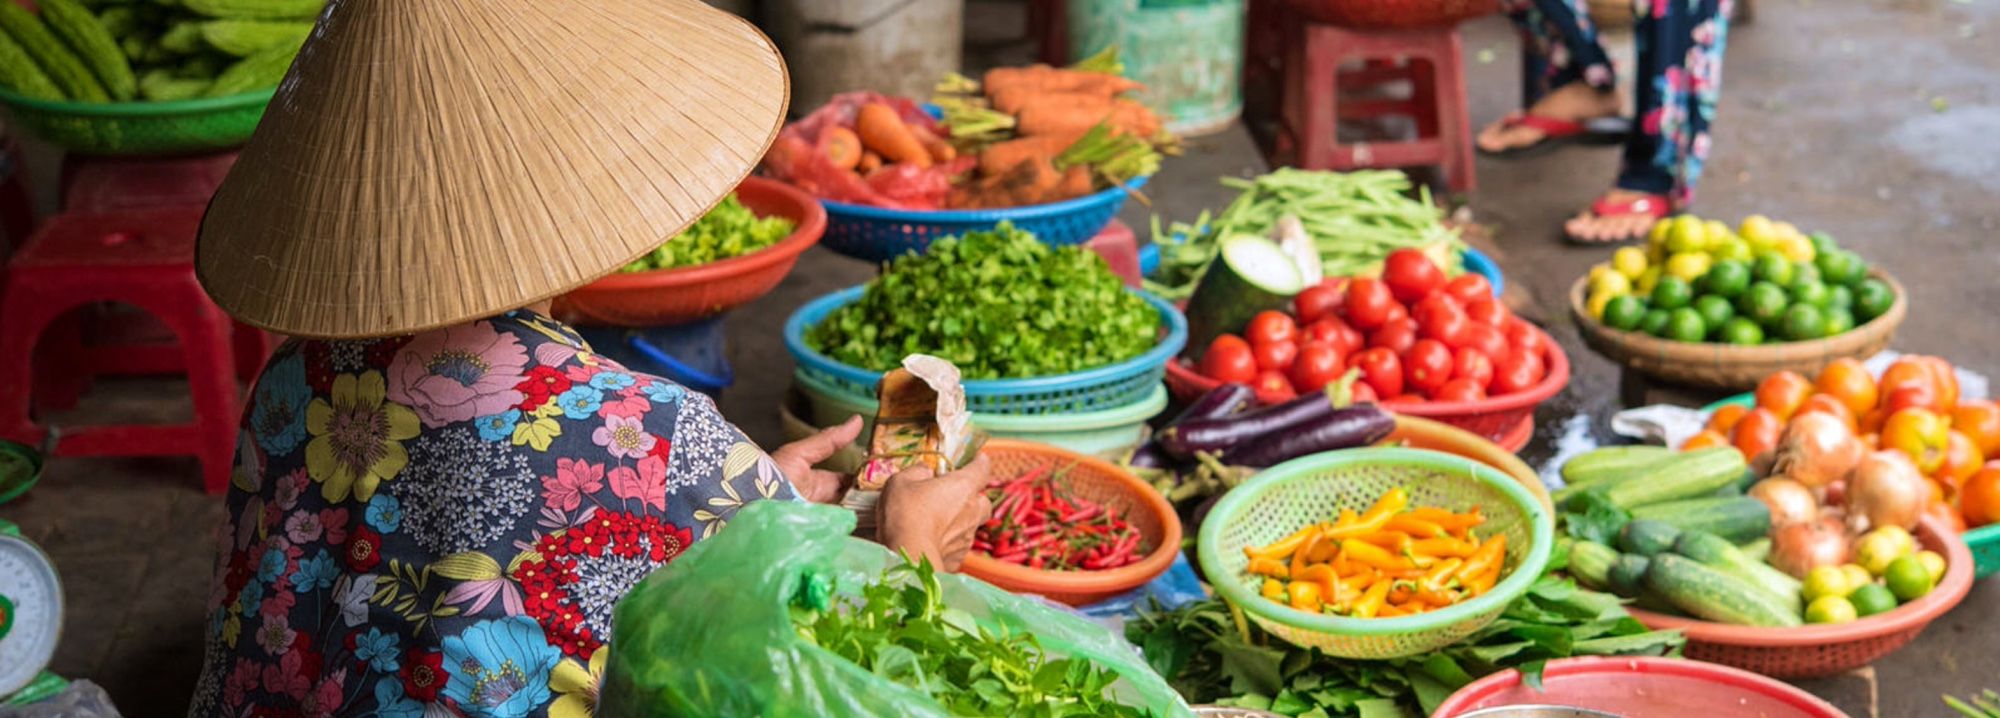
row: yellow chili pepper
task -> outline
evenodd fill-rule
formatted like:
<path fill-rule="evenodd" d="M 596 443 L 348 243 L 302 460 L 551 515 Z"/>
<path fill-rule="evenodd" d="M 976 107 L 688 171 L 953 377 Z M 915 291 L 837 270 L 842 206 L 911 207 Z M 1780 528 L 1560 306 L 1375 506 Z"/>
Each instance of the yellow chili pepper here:
<path fill-rule="evenodd" d="M 1395 605 L 1385 605 L 1379 609 L 1375 617 L 1382 618 L 1400 617 L 1401 616 L 1410 615 L 1409 612 Z"/>
<path fill-rule="evenodd" d="M 1338 585 L 1338 578 L 1329 564 L 1319 563 L 1305 567 L 1293 577 L 1295 581 L 1309 581 L 1315 583 L 1319 587 L 1322 600 L 1330 602 L 1336 600 L 1339 594 Z"/>
<path fill-rule="evenodd" d="M 1411 510 L 1410 515 L 1414 518 L 1436 524 L 1448 532 L 1461 533 L 1468 528 L 1483 523 L 1484 519 L 1478 506 L 1464 513 L 1454 513 L 1435 507 L 1419 507 Z"/>
<path fill-rule="evenodd" d="M 1411 548 L 1413 552 L 1438 557 L 1454 557 L 1463 558 L 1469 556 L 1476 550 L 1477 546 L 1469 542 L 1446 536 L 1433 538 L 1421 539 L 1412 542 Z"/>
<path fill-rule="evenodd" d="M 1309 564 L 1308 555 L 1315 551 L 1322 543 L 1322 533 L 1316 526 L 1314 531 L 1298 549 L 1292 552 L 1289 564 L 1289 572 L 1295 576 Z"/>
<path fill-rule="evenodd" d="M 1384 604 L 1390 588 L 1390 581 L 1377 581 L 1371 585 L 1358 601 L 1354 605 L 1351 611 L 1352 615 L 1362 618 L 1372 618 L 1376 616 Z"/>
<path fill-rule="evenodd" d="M 1454 558 L 1448 558 L 1433 566 L 1420 581 L 1420 589 L 1429 592 L 1440 592 L 1446 590 L 1455 576 L 1458 569 L 1464 563 L 1462 559 Z"/>
<path fill-rule="evenodd" d="M 1294 581 L 1288 587 L 1289 605 L 1296 609 L 1313 613 L 1319 613 L 1322 604 L 1319 584 L 1308 581 Z"/>
<path fill-rule="evenodd" d="M 1391 581 L 1391 587 L 1386 600 L 1391 604 L 1402 604 L 1412 599 L 1416 592 L 1416 583 L 1406 580 Z"/>
<path fill-rule="evenodd" d="M 1416 600 L 1430 607 L 1445 607 L 1455 603 L 1455 599 L 1448 593 L 1425 590 L 1419 590 L 1416 596 Z"/>
<path fill-rule="evenodd" d="M 1414 564 L 1410 559 L 1393 554 L 1383 548 L 1355 539 L 1349 539 L 1341 543 L 1343 557 L 1355 562 L 1387 571 L 1398 571 L 1413 568 Z"/>
<path fill-rule="evenodd" d="M 1496 571 L 1504 555 L 1506 541 L 1504 534 L 1496 534 L 1486 540 L 1458 571 L 1455 575 L 1461 582 L 1469 583 L 1473 578 L 1487 572 L 1491 569 Z"/>
<path fill-rule="evenodd" d="M 1478 596 L 1492 589 L 1498 578 L 1500 566 L 1496 563 L 1487 570 L 1465 581 L 1464 585 L 1468 596 Z"/>
<path fill-rule="evenodd" d="M 1337 523 L 1335 528 L 1327 533 L 1328 539 L 1343 539 L 1371 534 L 1383 529 L 1391 519 L 1407 505 L 1407 494 L 1399 487 L 1385 492 L 1376 503 L 1351 524 L 1343 526 Z"/>
<path fill-rule="evenodd" d="M 1263 547 L 1245 547 L 1244 551 L 1249 558 L 1265 558 L 1282 559 L 1286 558 L 1309 538 L 1320 533 L 1321 526 L 1317 525 L 1305 527 L 1281 540 Z"/>
<path fill-rule="evenodd" d="M 1384 530 L 1363 536 L 1355 537 L 1356 539 L 1385 549 L 1397 554 L 1404 553 L 1405 549 L 1410 548 L 1412 540 L 1409 534 L 1392 530 Z"/>
<path fill-rule="evenodd" d="M 1433 538 L 1445 535 L 1445 529 L 1437 523 L 1425 520 L 1408 513 L 1397 515 L 1391 518 L 1386 528 L 1420 538 Z"/>
<path fill-rule="evenodd" d="M 1268 576 L 1283 579 L 1290 577 L 1290 573 L 1286 564 L 1276 559 L 1264 558 L 1254 558 L 1250 562 L 1247 569 L 1251 574 Z"/>
<path fill-rule="evenodd" d="M 1284 584 L 1280 581 L 1268 578 L 1265 579 L 1261 588 L 1260 594 L 1265 598 L 1273 600 L 1282 600 L 1286 594 Z"/>

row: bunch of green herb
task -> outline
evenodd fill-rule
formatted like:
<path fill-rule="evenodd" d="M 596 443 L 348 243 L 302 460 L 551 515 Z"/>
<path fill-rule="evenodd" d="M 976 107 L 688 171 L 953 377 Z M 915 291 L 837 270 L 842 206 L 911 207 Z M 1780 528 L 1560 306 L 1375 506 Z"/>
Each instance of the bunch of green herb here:
<path fill-rule="evenodd" d="M 1269 237 L 1282 216 L 1295 216 L 1313 239 L 1321 259 L 1324 277 L 1343 277 L 1374 273 L 1389 253 L 1401 248 L 1418 248 L 1431 253 L 1440 266 L 1457 272 L 1464 246 L 1455 230 L 1444 225 L 1442 212 L 1432 202 L 1427 189 L 1418 188 L 1414 199 L 1410 194 L 1412 183 L 1400 170 L 1377 170 L 1346 173 L 1282 168 L 1254 179 L 1222 178 L 1222 185 L 1243 191 L 1228 207 L 1213 216 L 1205 212 L 1191 224 L 1174 223 L 1163 230 L 1156 216 L 1152 229 L 1155 243 L 1161 248 L 1162 264 L 1147 288 L 1171 300 L 1187 297 L 1216 255 L 1218 239 L 1240 233 Z"/>
<path fill-rule="evenodd" d="M 863 588 L 859 599 L 833 600 L 824 579 L 809 578 L 790 609 L 798 635 L 870 672 L 918 690 L 955 715 L 1054 718 L 1077 716 L 1145 716 L 1148 712 L 1116 702 L 1105 694 L 1119 676 L 1082 658 L 1051 657 L 1031 634 L 992 630 L 978 624 L 970 612 L 945 606 L 936 573 L 927 560 L 914 565 L 906 560 L 888 570 L 882 581 Z"/>
<path fill-rule="evenodd" d="M 646 255 L 623 267 L 620 272 L 638 272 L 700 265 L 747 254 L 773 245 L 791 234 L 796 225 L 791 219 L 778 216 L 760 218 L 740 202 L 733 192 L 720 203 L 678 235 Z"/>
<path fill-rule="evenodd" d="M 936 241 L 923 255 L 907 255 L 891 263 L 858 300 L 835 311 L 805 334 L 806 344 L 837 361 L 875 371 L 894 369 L 910 354 L 930 354 L 953 362 L 967 379 L 1022 378 L 1061 374 L 1115 364 L 1145 353 L 1157 343 L 1160 320 L 1156 309 L 1125 287 L 1099 256 L 1079 246 L 1052 247 L 1006 222 L 994 229 Z"/>
<path fill-rule="evenodd" d="M 1457 644 L 1423 656 L 1387 661 L 1368 661 L 1334 658 L 1275 639 L 1248 622 L 1238 623 L 1225 602 L 1214 600 L 1192 603 L 1171 611 L 1145 614 L 1127 626 L 1127 639 L 1141 646 L 1150 664 L 1191 703 L 1254 708 L 1302 718 L 1416 718 L 1430 714 L 1452 692 L 1481 676 L 1509 668 L 1520 669 L 1531 686 L 1539 688 L 1542 665 L 1550 659 L 1589 655 L 1676 655 L 1684 639 L 1677 631 L 1651 631 L 1627 614 L 1617 597 L 1580 588 L 1567 579 L 1545 574 L 1495 622 Z"/>

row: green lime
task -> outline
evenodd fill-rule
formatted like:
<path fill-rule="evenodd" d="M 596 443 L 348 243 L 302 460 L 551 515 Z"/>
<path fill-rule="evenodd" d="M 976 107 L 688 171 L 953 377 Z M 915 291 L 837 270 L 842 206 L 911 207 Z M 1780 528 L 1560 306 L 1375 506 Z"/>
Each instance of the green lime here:
<path fill-rule="evenodd" d="M 1754 273 L 1757 280 L 1766 281 L 1781 287 L 1788 286 L 1793 279 L 1795 265 L 1783 255 L 1774 251 L 1766 251 L 1758 254 L 1754 264 Z"/>
<path fill-rule="evenodd" d="M 1638 327 L 1638 331 L 1655 336 L 1664 336 L 1664 332 L 1669 320 L 1669 311 L 1662 309 L 1654 308 L 1648 310 L 1642 318 Z"/>
<path fill-rule="evenodd" d="M 1702 279 L 1703 291 L 1726 298 L 1733 299 L 1738 296 L 1749 286 L 1751 279 L 1751 268 L 1745 263 L 1740 261 L 1724 260 L 1716 262 Z"/>
<path fill-rule="evenodd" d="M 1721 247 L 1711 250 L 1710 254 L 1719 260 L 1728 260 L 1748 263 L 1754 259 L 1754 252 L 1748 243 L 1740 239 L 1731 239 Z"/>
<path fill-rule="evenodd" d="M 1707 334 L 1707 326 L 1700 313 L 1692 308 L 1686 306 L 1670 311 L 1665 337 L 1677 341 L 1696 343 L 1704 341 Z"/>
<path fill-rule="evenodd" d="M 1749 319 L 1742 317 L 1735 317 L 1724 324 L 1719 333 L 1718 338 L 1724 343 L 1747 346 L 1760 344 L 1764 341 L 1765 333 L 1759 324 Z"/>
<path fill-rule="evenodd" d="M 1889 311 L 1895 301 L 1894 293 L 1885 282 L 1872 278 L 1863 281 L 1854 288 L 1854 309 L 1858 320 L 1865 322 L 1873 319 Z"/>
<path fill-rule="evenodd" d="M 1630 295 L 1622 295 L 1613 298 L 1606 306 L 1601 320 L 1608 326 L 1623 331 L 1631 331 L 1637 328 L 1647 310 L 1645 302 L 1637 297 Z"/>
<path fill-rule="evenodd" d="M 1891 593 L 1900 601 L 1910 601 L 1927 594 L 1935 585 L 1930 572 L 1915 554 L 1905 554 L 1892 561 L 1884 573 L 1884 581 Z"/>
<path fill-rule="evenodd" d="M 1814 263 L 1807 261 L 1794 262 L 1794 268 L 1791 281 L 1783 285 L 1790 289 L 1808 283 L 1819 283 L 1823 281 L 1821 273 Z"/>
<path fill-rule="evenodd" d="M 1822 252 L 1816 256 L 1815 262 L 1825 282 L 1835 285 L 1847 285 L 1865 276 L 1865 265 L 1858 255 L 1852 252 L 1840 250 Z"/>
<path fill-rule="evenodd" d="M 1836 284 L 1829 286 L 1827 308 L 1852 309 L 1854 302 L 1853 290 L 1848 286 Z"/>
<path fill-rule="evenodd" d="M 1826 336 L 1835 336 L 1847 332 L 1855 327 L 1855 318 L 1849 309 L 1833 307 L 1823 310 Z"/>
<path fill-rule="evenodd" d="M 1777 284 L 1765 281 L 1759 281 L 1752 284 L 1738 300 L 1738 313 L 1760 324 L 1769 325 L 1779 320 L 1783 315 L 1789 300 L 1785 292 Z"/>
<path fill-rule="evenodd" d="M 1808 604 L 1804 616 L 1806 622 L 1812 624 L 1837 624 L 1851 622 L 1860 617 L 1856 606 L 1845 597 L 1828 594 L 1814 599 Z"/>
<path fill-rule="evenodd" d="M 1688 306 L 1694 292 L 1689 282 L 1679 277 L 1668 275 L 1661 278 L 1652 293 L 1652 306 L 1670 311 Z"/>
<path fill-rule="evenodd" d="M 1790 286 L 1790 295 L 1794 304 L 1807 304 L 1824 309 L 1829 304 L 1830 298 L 1829 289 L 1826 284 L 1818 280 L 1797 280 Z"/>
<path fill-rule="evenodd" d="M 1816 231 L 1809 234 L 1808 238 L 1814 247 L 1816 252 L 1821 255 L 1839 251 L 1839 246 L 1833 237 L 1825 232 Z"/>
<path fill-rule="evenodd" d="M 1735 316 L 1734 308 L 1730 301 L 1724 297 L 1711 294 L 1705 294 L 1696 298 L 1691 306 L 1698 312 L 1703 319 L 1705 326 L 1714 329 L 1718 329 Z"/>
<path fill-rule="evenodd" d="M 1789 341 L 1801 341 L 1821 338 L 1825 336 L 1827 323 L 1823 313 L 1817 306 L 1806 304 L 1794 304 L 1786 309 L 1783 319 L 1783 336 Z"/>
<path fill-rule="evenodd" d="M 1871 583 L 1858 587 L 1846 598 L 1853 606 L 1860 617 L 1871 616 L 1893 610 L 1897 605 L 1896 598 L 1888 588 L 1880 584 Z"/>

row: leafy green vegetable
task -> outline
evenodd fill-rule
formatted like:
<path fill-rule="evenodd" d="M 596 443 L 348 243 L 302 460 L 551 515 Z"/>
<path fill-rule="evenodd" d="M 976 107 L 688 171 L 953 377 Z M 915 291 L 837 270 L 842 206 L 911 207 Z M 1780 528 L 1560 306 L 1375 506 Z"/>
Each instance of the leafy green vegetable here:
<path fill-rule="evenodd" d="M 922 691 L 957 716 L 1003 715 L 1054 718 L 1073 716 L 1145 716 L 1146 711 L 1118 703 L 1105 695 L 1119 676 L 1084 659 L 1048 656 L 1033 634 L 991 630 L 979 624 L 970 612 L 946 606 L 937 574 L 927 560 L 914 565 L 906 561 L 888 570 L 882 581 L 863 588 L 859 599 L 831 605 L 829 583 L 823 574 L 808 574 L 790 609 L 799 636 L 873 673 Z"/>
<path fill-rule="evenodd" d="M 646 255 L 621 268 L 620 272 L 638 272 L 700 265 L 751 253 L 770 246 L 790 235 L 795 228 L 795 222 L 785 217 L 760 218 L 740 202 L 733 192 L 720 203 L 678 235 Z"/>
<path fill-rule="evenodd" d="M 1508 668 L 1520 669 L 1529 683 L 1539 685 L 1541 668 L 1547 660 L 1582 655 L 1675 655 L 1684 639 L 1675 631 L 1650 631 L 1626 613 L 1618 598 L 1580 588 L 1568 579 L 1546 574 L 1494 622 L 1456 645 L 1423 656 L 1387 661 L 1366 661 L 1335 658 L 1277 640 L 1248 623 L 1240 632 L 1227 604 L 1218 599 L 1189 604 L 1168 612 L 1148 612 L 1127 625 L 1127 638 L 1141 647 L 1151 666 L 1191 702 L 1262 709 L 1285 715 L 1314 718 L 1415 718 L 1429 713 L 1452 692 L 1479 677 Z M 1551 571 L 1561 568 L 1563 557 L 1555 557 Z"/>
<path fill-rule="evenodd" d="M 1066 373 L 1114 364 L 1141 355 L 1156 345 L 1160 316 L 1144 299 L 1128 290 L 1098 255 L 1078 246 L 1051 247 L 1005 222 L 994 229 L 936 241 L 926 253 L 898 258 L 867 287 L 861 299 L 837 310 L 806 333 L 806 344 L 838 361 L 875 371 L 892 370 L 909 354 L 929 354 L 952 361 L 967 379 L 1036 377 Z"/>
<path fill-rule="evenodd" d="M 1592 491 L 1579 494 L 1572 498 L 1566 511 L 1559 514 L 1558 524 L 1566 527 L 1568 535 L 1578 540 L 1590 541 L 1606 545 L 1616 545 L 1621 530 L 1630 520 L 1630 514 L 1613 503 L 1600 492 Z"/>

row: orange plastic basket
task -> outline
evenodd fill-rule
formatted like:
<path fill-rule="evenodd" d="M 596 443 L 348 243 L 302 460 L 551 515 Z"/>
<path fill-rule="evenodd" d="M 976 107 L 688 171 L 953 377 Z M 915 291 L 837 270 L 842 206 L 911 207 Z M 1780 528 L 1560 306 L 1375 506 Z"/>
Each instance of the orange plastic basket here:
<path fill-rule="evenodd" d="M 1631 608 L 1629 613 L 1652 629 L 1681 629 L 1688 639 L 1683 652 L 1689 658 L 1727 665 L 1778 678 L 1807 678 L 1834 675 L 1873 663 L 1911 642 L 1926 626 L 1964 600 L 1973 582 L 1974 562 L 1964 540 L 1929 517 L 1923 520 L 1915 535 L 1920 545 L 1943 554 L 1947 562 L 1947 574 L 1929 594 L 1886 613 L 1843 624 L 1776 628 L 1727 625 L 1662 614 Z"/>
<path fill-rule="evenodd" d="M 1550 495 L 1536 472 L 1516 455 L 1501 445 L 1453 426 L 1424 418 L 1398 414 L 1395 418 L 1395 428 L 1378 446 L 1398 446 L 1442 452 L 1474 460 L 1502 471 L 1526 488 L 1553 515 L 1554 509 Z"/>
<path fill-rule="evenodd" d="M 1153 549 L 1138 563 L 1106 571 L 1049 571 L 1002 562 L 977 552 L 968 554 L 961 571 L 1011 592 L 1035 594 L 1071 606 L 1084 606 L 1135 589 L 1167 571 L 1182 547 L 1182 526 L 1170 503 L 1148 483 L 1110 462 L 1046 445 L 1023 441 L 992 439 L 982 449 L 995 477 L 1014 477 L 1033 468 L 1053 464 L 1057 470 L 1065 470 L 1064 479 L 1076 495 L 1118 510 L 1141 533 L 1143 543 Z"/>
<path fill-rule="evenodd" d="M 827 218 L 824 208 L 808 194 L 775 180 L 750 176 L 734 190 L 742 204 L 759 217 L 782 216 L 795 222 L 794 232 L 776 244 L 745 255 L 696 266 L 609 275 L 554 299 L 552 314 L 558 318 L 574 324 L 641 328 L 676 325 L 707 319 L 763 296 L 781 283 L 802 253 L 818 242 L 826 228 Z"/>

